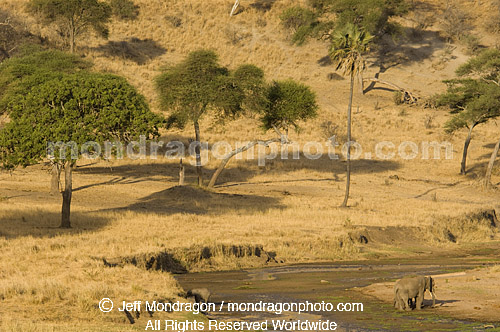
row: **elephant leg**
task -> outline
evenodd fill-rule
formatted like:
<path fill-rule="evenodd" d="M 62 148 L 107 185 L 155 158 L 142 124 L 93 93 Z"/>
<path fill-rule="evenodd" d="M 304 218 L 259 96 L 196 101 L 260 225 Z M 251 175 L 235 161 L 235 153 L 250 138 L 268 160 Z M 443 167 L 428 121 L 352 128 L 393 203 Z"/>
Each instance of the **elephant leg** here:
<path fill-rule="evenodd" d="M 424 297 L 424 293 L 423 292 L 417 296 L 416 300 L 416 304 L 415 309 L 417 310 L 421 310 Z"/>
<path fill-rule="evenodd" d="M 400 295 L 401 290 L 396 287 L 395 286 L 394 295 L 394 307 L 399 310 L 403 310 L 404 309 L 402 305 L 401 294 Z"/>
<path fill-rule="evenodd" d="M 402 301 L 401 297 L 398 297 L 397 302 L 397 308 L 400 310 L 404 310 L 405 308 L 403 300 Z"/>
<path fill-rule="evenodd" d="M 409 298 L 407 293 L 401 295 L 401 304 L 403 309 L 407 311 L 411 311 L 411 306 L 408 305 Z"/>

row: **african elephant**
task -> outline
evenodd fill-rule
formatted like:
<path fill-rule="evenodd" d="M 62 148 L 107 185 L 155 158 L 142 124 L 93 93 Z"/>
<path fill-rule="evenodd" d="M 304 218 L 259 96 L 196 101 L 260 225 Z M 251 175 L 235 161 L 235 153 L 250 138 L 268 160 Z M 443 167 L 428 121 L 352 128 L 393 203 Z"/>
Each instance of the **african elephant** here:
<path fill-rule="evenodd" d="M 209 299 L 211 295 L 210 291 L 206 288 L 198 288 L 196 289 L 192 289 L 187 291 L 187 297 L 194 297 L 196 303 L 201 303 L 203 302 L 208 303 Z"/>
<path fill-rule="evenodd" d="M 397 309 L 411 311 L 411 306 L 410 301 L 415 298 L 415 309 L 420 310 L 423 302 L 424 296 L 425 291 L 428 290 L 432 297 L 433 303 L 432 307 L 435 305 L 434 284 L 434 280 L 429 276 L 418 276 L 414 277 L 405 277 L 397 281 L 394 286 L 394 305 Z"/>

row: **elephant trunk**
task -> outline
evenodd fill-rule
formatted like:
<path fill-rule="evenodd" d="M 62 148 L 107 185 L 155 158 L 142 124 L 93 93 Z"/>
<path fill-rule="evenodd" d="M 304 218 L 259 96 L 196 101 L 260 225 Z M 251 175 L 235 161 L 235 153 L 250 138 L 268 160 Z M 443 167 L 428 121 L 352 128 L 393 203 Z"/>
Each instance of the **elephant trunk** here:
<path fill-rule="evenodd" d="M 433 302 L 432 307 L 436 306 L 435 305 L 435 297 L 434 292 L 430 292 L 430 293 L 432 297 Z"/>

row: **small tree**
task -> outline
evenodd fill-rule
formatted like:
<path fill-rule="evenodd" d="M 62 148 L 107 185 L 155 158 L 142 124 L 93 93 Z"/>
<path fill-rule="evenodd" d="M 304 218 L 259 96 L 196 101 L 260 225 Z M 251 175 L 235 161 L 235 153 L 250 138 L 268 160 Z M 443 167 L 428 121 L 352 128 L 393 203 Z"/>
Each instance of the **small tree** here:
<path fill-rule="evenodd" d="M 71 54 L 75 52 L 76 38 L 91 29 L 98 35 L 104 38 L 108 38 L 109 32 L 107 25 L 110 21 L 112 10 L 108 3 L 97 0 L 31 0 L 28 4 L 28 10 L 38 16 L 43 22 L 55 25 L 59 34 L 64 38 L 69 46 Z"/>
<path fill-rule="evenodd" d="M 285 9 L 280 16 L 281 23 L 285 28 L 290 30 L 293 34 L 292 43 L 296 43 L 299 45 L 303 44 L 308 36 L 312 34 L 316 27 L 320 24 L 318 20 L 317 14 L 313 11 L 309 9 L 298 6 L 296 6 Z"/>
<path fill-rule="evenodd" d="M 86 152 L 83 146 L 89 142 L 97 142 L 101 148 L 103 142 L 109 140 L 129 141 L 139 137 L 139 135 L 158 136 L 158 128 L 162 123 L 161 118 L 150 111 L 145 99 L 124 79 L 113 75 L 82 72 L 75 74 L 64 74 L 61 78 L 46 81 L 31 89 L 30 93 L 23 95 L 16 95 L 11 101 L 9 115 L 10 120 L 0 132 L 0 158 L 6 168 L 35 164 L 46 158 L 50 143 L 62 144 L 62 149 L 52 155 L 53 161 L 65 167 L 65 187 L 63 194 L 61 227 L 70 228 L 70 208 L 72 193 L 72 171 L 77 161 Z M 98 149 L 94 147 L 88 149 L 87 154 L 99 153 Z"/>
<path fill-rule="evenodd" d="M 446 132 L 453 133 L 463 128 L 468 128 L 468 133 L 464 145 L 460 174 L 466 174 L 466 161 L 473 130 L 476 126 L 500 115 L 500 51 L 493 49 L 487 49 L 458 68 L 456 73 L 463 78 L 445 81 L 448 86 L 447 92 L 437 97 L 437 105 L 446 105 L 450 107 L 453 116 L 445 125 Z M 485 183 L 490 181 L 487 174 L 491 175 L 491 171 L 488 167 Z"/>
<path fill-rule="evenodd" d="M 267 103 L 261 111 L 262 114 L 261 119 L 262 126 L 266 131 L 273 129 L 280 136 L 278 138 L 265 141 L 261 140 L 255 140 L 250 142 L 244 146 L 234 150 L 227 154 L 220 164 L 210 180 L 209 187 L 213 187 L 217 181 L 218 177 L 232 157 L 249 149 L 257 145 L 267 146 L 275 142 L 287 143 L 289 128 L 292 127 L 298 131 L 300 121 L 305 121 L 316 116 L 318 107 L 316 101 L 315 93 L 306 85 L 290 80 L 276 81 L 271 84 L 267 90 Z M 286 131 L 283 136 L 281 130 Z"/>
<path fill-rule="evenodd" d="M 285 133 L 284 136 L 288 136 L 290 126 L 297 130 L 299 129 L 299 121 L 304 121 L 316 116 L 317 106 L 315 93 L 311 91 L 309 87 L 303 84 L 290 80 L 283 81 L 274 81 L 269 88 L 268 93 L 268 104 L 261 119 L 264 129 L 276 129 L 280 134 L 282 129 Z"/>
<path fill-rule="evenodd" d="M 336 70 L 341 70 L 343 74 L 350 76 L 350 90 L 348 107 L 347 112 L 347 141 L 348 146 L 346 159 L 347 163 L 347 169 L 346 188 L 344 200 L 341 206 L 346 207 L 348 202 L 350 187 L 350 179 L 351 167 L 350 162 L 351 140 L 351 115 L 354 83 L 355 77 L 361 74 L 365 68 L 365 62 L 363 54 L 368 51 L 369 44 L 373 37 L 369 33 L 359 29 L 358 27 L 352 24 L 347 24 L 344 29 L 340 30 L 333 36 L 330 51 L 330 56 L 336 67 Z"/>
<path fill-rule="evenodd" d="M 156 79 L 156 86 L 163 109 L 170 112 L 167 122 L 167 127 L 174 126 L 181 128 L 191 122 L 194 127 L 196 144 L 195 149 L 198 184 L 203 186 L 203 180 L 201 158 L 201 144 L 200 121 L 205 114 L 212 111 L 216 117 L 221 120 L 234 117 L 244 110 L 246 101 L 248 107 L 255 107 L 254 103 L 258 103 L 258 85 L 259 75 L 258 71 L 252 74 L 248 66 L 240 68 L 233 73 L 219 64 L 217 56 L 213 51 L 199 50 L 189 54 L 186 59 L 177 65 L 168 67 Z M 254 91 L 253 96 L 248 92 Z M 252 84 L 257 84 L 253 88 Z M 248 94 L 251 98 L 246 98 Z"/>

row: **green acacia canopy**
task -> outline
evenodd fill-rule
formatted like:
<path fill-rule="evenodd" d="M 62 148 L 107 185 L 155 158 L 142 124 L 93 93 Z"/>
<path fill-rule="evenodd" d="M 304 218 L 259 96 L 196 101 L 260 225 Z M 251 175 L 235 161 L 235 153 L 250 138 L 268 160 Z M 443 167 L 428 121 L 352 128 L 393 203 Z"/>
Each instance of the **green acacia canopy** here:
<path fill-rule="evenodd" d="M 450 107 L 453 117 L 446 123 L 445 128 L 447 132 L 451 133 L 462 128 L 473 126 L 486 122 L 490 119 L 500 116 L 500 51 L 495 49 L 487 49 L 464 64 L 457 69 L 457 75 L 462 78 L 444 81 L 448 86 L 447 92 L 438 96 L 436 105 L 441 106 L 445 105 Z"/>
<path fill-rule="evenodd" d="M 173 66 L 165 67 L 162 73 L 156 79 L 156 87 L 159 94 L 162 109 L 169 111 L 168 126 L 175 126 L 183 128 L 187 123 L 199 121 L 206 112 L 212 111 L 218 119 L 234 117 L 246 109 L 254 109 L 260 107 L 264 104 L 263 99 L 264 74 L 260 68 L 252 65 L 243 65 L 233 71 L 219 64 L 217 55 L 211 50 L 199 50 L 189 54 L 183 62 Z"/>
<path fill-rule="evenodd" d="M 39 85 L 49 80 L 62 78 L 62 74 L 69 74 L 88 69 L 92 66 L 89 62 L 82 60 L 79 56 L 55 50 L 44 50 L 37 46 L 25 46 L 17 56 L 8 59 L 0 63 L 0 113 L 8 111 L 9 100 L 18 94 L 24 95 L 34 87 Z"/>
<path fill-rule="evenodd" d="M 316 116 L 318 107 L 315 94 L 309 87 L 301 83 L 296 82 L 292 80 L 285 80 L 283 81 L 274 81 L 269 88 L 268 95 L 268 105 L 261 119 L 263 126 L 266 130 L 274 128 L 281 129 L 288 131 L 289 127 L 293 127 L 299 130 L 299 121 L 305 121 Z"/>
<path fill-rule="evenodd" d="M 77 36 L 85 33 L 90 29 L 103 38 L 107 38 L 109 34 L 109 30 L 107 25 L 110 21 L 112 12 L 111 6 L 107 2 L 96 0 L 30 0 L 27 6 L 28 11 L 36 15 L 44 24 L 54 24 L 60 35 L 65 37 L 72 53 L 74 52 Z"/>
<path fill-rule="evenodd" d="M 48 142 L 75 142 L 80 146 L 89 140 L 101 143 L 107 140 L 119 140 L 124 143 L 142 136 L 158 136 L 158 128 L 163 122 L 161 117 L 151 112 L 145 98 L 123 78 L 108 74 L 81 72 L 76 74 L 63 74 L 61 78 L 49 80 L 33 88 L 25 95 L 18 94 L 11 99 L 9 115 L 10 120 L 0 132 L 0 147 L 1 157 L 5 167 L 25 166 L 39 162 L 46 157 Z"/>

